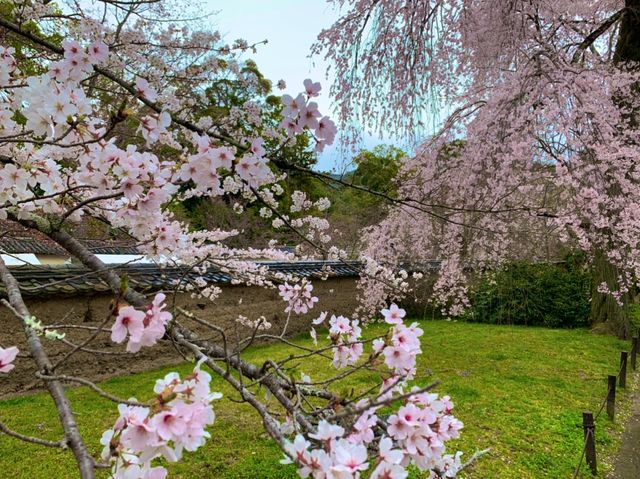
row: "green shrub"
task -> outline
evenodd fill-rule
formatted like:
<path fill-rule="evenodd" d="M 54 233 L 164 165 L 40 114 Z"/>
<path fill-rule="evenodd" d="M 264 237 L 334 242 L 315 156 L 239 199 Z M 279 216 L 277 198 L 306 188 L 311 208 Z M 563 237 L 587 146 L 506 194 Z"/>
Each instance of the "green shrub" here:
<path fill-rule="evenodd" d="M 580 258 L 570 257 L 566 262 L 559 264 L 519 262 L 510 263 L 501 270 L 483 276 L 470 293 L 471 307 L 465 314 L 464 320 L 496 324 L 523 325 L 537 325 L 558 328 L 571 328 L 589 326 L 590 275 Z"/>

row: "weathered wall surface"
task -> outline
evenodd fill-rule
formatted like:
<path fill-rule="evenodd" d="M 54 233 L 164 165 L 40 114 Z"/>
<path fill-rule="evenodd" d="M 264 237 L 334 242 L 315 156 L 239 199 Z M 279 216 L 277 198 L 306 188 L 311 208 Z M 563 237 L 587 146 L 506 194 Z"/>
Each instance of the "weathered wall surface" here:
<path fill-rule="evenodd" d="M 223 293 L 214 303 L 191 298 L 189 294 L 181 293 L 176 296 L 176 304 L 192 312 L 201 318 L 230 332 L 229 338 L 248 335 L 251 330 L 237 324 L 236 319 L 240 314 L 253 320 L 263 315 L 273 325 L 268 333 L 279 334 L 282 330 L 287 316 L 284 312 L 285 304 L 276 291 L 244 286 L 222 286 Z M 77 352 L 59 369 L 58 374 L 86 377 L 95 380 L 105 379 L 112 376 L 138 372 L 158 367 L 179 363 L 183 360 L 170 343 L 164 342 L 152 348 L 145 348 L 134 355 L 124 352 L 124 345 L 116 345 L 110 341 L 109 334 L 113 318 L 109 318 L 105 325 L 106 330 L 87 347 L 105 352 L 101 354 Z M 108 318 L 112 297 L 102 294 L 91 296 L 78 296 L 41 299 L 31 297 L 25 299 L 32 314 L 45 325 L 70 324 L 78 326 L 98 326 Z M 356 308 L 356 278 L 331 278 L 325 281 L 314 280 L 314 292 L 321 300 L 309 314 L 300 316 L 292 315 L 288 329 L 288 335 L 309 331 L 311 320 L 317 317 L 321 311 L 348 315 Z M 0 376 L 0 397 L 28 392 L 42 387 L 42 382 L 36 378 L 32 360 L 20 356 L 16 362 L 16 368 L 9 374 Z M 22 354 L 27 352 L 23 331 L 19 320 L 3 306 L 0 310 L 0 346 L 18 345 Z M 57 342 L 42 339 L 54 363 L 68 352 L 70 348 Z M 59 329 L 67 334 L 67 339 L 76 344 L 87 338 L 90 332 L 82 329 Z M 206 338 L 220 338 L 215 333 L 182 318 L 179 320 Z"/>

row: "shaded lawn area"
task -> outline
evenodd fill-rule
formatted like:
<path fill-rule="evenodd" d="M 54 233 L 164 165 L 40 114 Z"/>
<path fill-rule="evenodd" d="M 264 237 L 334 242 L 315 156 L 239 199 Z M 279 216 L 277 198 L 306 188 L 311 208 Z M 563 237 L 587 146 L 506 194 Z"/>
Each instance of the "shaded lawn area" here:
<path fill-rule="evenodd" d="M 456 406 L 456 414 L 465 424 L 462 437 L 452 446 L 465 452 L 467 459 L 477 449 L 492 448 L 490 455 L 483 457 L 466 476 L 470 478 L 571 478 L 582 449 L 581 412 L 587 409 L 595 412 L 606 392 L 606 374 L 616 374 L 619 351 L 628 347 L 626 342 L 580 330 L 558 330 L 437 321 L 425 321 L 420 324 L 425 331 L 417 383 L 424 386 L 436 379 L 443 381 L 436 391 L 451 396 Z M 181 463 L 169 466 L 171 478 L 189 479 L 297 478 L 293 466 L 281 466 L 278 462 L 282 455 L 266 436 L 252 409 L 224 398 L 216 403 L 216 422 L 211 429 L 212 439 L 196 453 L 188 453 Z M 0 469 L 5 477 L 20 479 L 78 477 L 71 453 L 23 443 L 0 434 Z M 0 420 L 21 433 L 56 440 L 60 439 L 61 433 L 51 400 L 43 393 L 0 402 Z M 76 388 L 68 393 L 82 431 L 93 453 L 99 455 L 101 433 L 112 425 L 117 416 L 116 405 L 83 388 Z M 155 379 L 174 369 L 184 374 L 194 367 L 190 364 L 147 373 L 118 377 L 102 383 L 105 390 L 124 398 L 135 395 L 139 399 L 149 399 Z M 597 427 L 599 457 L 611 456 L 617 445 L 615 437 L 621 426 L 611 424 L 603 413 Z M 286 357 L 292 350 L 279 344 L 254 347 L 248 354 L 248 359 L 258 362 L 265 357 Z M 316 379 L 330 373 L 331 366 L 317 361 L 301 371 Z M 384 325 L 374 325 L 365 333 L 372 336 L 385 331 Z M 218 378 L 213 387 L 228 396 L 230 390 Z M 365 375 L 351 381 L 356 388 L 368 383 Z M 620 401 L 628 400 L 627 393 L 618 391 Z M 310 344 L 309 338 L 297 338 L 303 344 Z"/>

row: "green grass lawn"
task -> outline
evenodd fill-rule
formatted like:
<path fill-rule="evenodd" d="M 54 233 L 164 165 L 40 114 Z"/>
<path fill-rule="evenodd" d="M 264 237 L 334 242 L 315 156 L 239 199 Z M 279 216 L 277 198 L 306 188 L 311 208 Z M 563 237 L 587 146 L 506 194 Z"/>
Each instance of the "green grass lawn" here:
<path fill-rule="evenodd" d="M 465 424 L 462 436 L 453 446 L 465 452 L 468 458 L 477 449 L 492 448 L 491 453 L 481 459 L 467 475 L 470 479 L 535 478 L 569 478 L 579 459 L 582 445 L 581 413 L 584 409 L 596 410 L 606 392 L 606 374 L 615 374 L 620 351 L 629 345 L 610 337 L 596 335 L 584 330 L 557 330 L 436 321 L 421 323 L 425 331 L 418 382 L 424 385 L 436 379 L 443 381 L 437 392 L 450 395 L 456 404 L 456 414 Z M 188 479 L 274 478 L 297 478 L 294 468 L 279 466 L 280 453 L 263 432 L 250 408 L 224 398 L 216 404 L 217 419 L 211 430 L 212 440 L 195 453 L 188 454 L 183 462 L 170 466 L 170 477 Z M 58 479 L 78 477 L 70 453 L 19 442 L 0 434 L 0 469 L 2 476 L 17 479 L 51 478 Z M 43 393 L 0 402 L 0 420 L 21 433 L 56 440 L 62 436 L 51 400 Z M 117 415 L 115 405 L 81 387 L 68 392 L 78 421 L 92 452 L 99 455 L 101 432 L 111 426 Z M 121 397 L 148 398 L 155 380 L 171 370 L 188 371 L 193 365 L 111 379 L 102 384 L 105 389 Z M 598 451 L 600 459 L 612 455 L 617 445 L 616 437 L 621 427 L 610 423 L 603 414 L 597 425 Z M 279 345 L 254 347 L 247 358 L 256 361 L 268 356 L 287 357 L 289 350 Z M 315 378 L 322 376 L 330 366 L 316 363 L 303 371 Z M 227 395 L 231 391 L 217 379 L 215 387 Z M 366 333 L 373 335 L 382 331 L 384 327 L 374 326 Z M 356 388 L 368 380 L 365 375 L 354 380 Z M 619 397 L 623 405 L 628 395 L 619 391 Z M 298 338 L 300 342 L 309 343 L 307 338 Z"/>

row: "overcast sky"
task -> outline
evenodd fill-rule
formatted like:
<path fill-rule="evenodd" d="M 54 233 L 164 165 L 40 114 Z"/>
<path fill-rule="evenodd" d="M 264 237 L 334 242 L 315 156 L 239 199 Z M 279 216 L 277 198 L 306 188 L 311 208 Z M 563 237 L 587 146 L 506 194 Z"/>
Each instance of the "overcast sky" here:
<path fill-rule="evenodd" d="M 331 26 L 338 17 L 338 13 L 324 0 L 206 0 L 212 11 L 220 11 L 215 20 L 217 29 L 224 35 L 227 42 L 231 42 L 237 38 L 243 38 L 251 44 L 266 39 L 269 43 L 258 47 L 257 55 L 250 54 L 264 75 L 272 81 L 285 80 L 287 88 L 284 92 L 294 95 L 303 90 L 302 83 L 306 77 L 323 83 L 323 93 L 318 99 L 320 111 L 331 116 L 331 99 L 327 96 L 331 79 L 325 80 L 326 65 L 320 57 L 309 58 L 310 49 L 320 31 Z M 335 167 L 340 169 L 346 158 L 337 147 L 327 149 L 320 157 L 318 169 L 329 170 Z M 364 143 L 369 148 L 381 141 L 371 138 Z"/>

